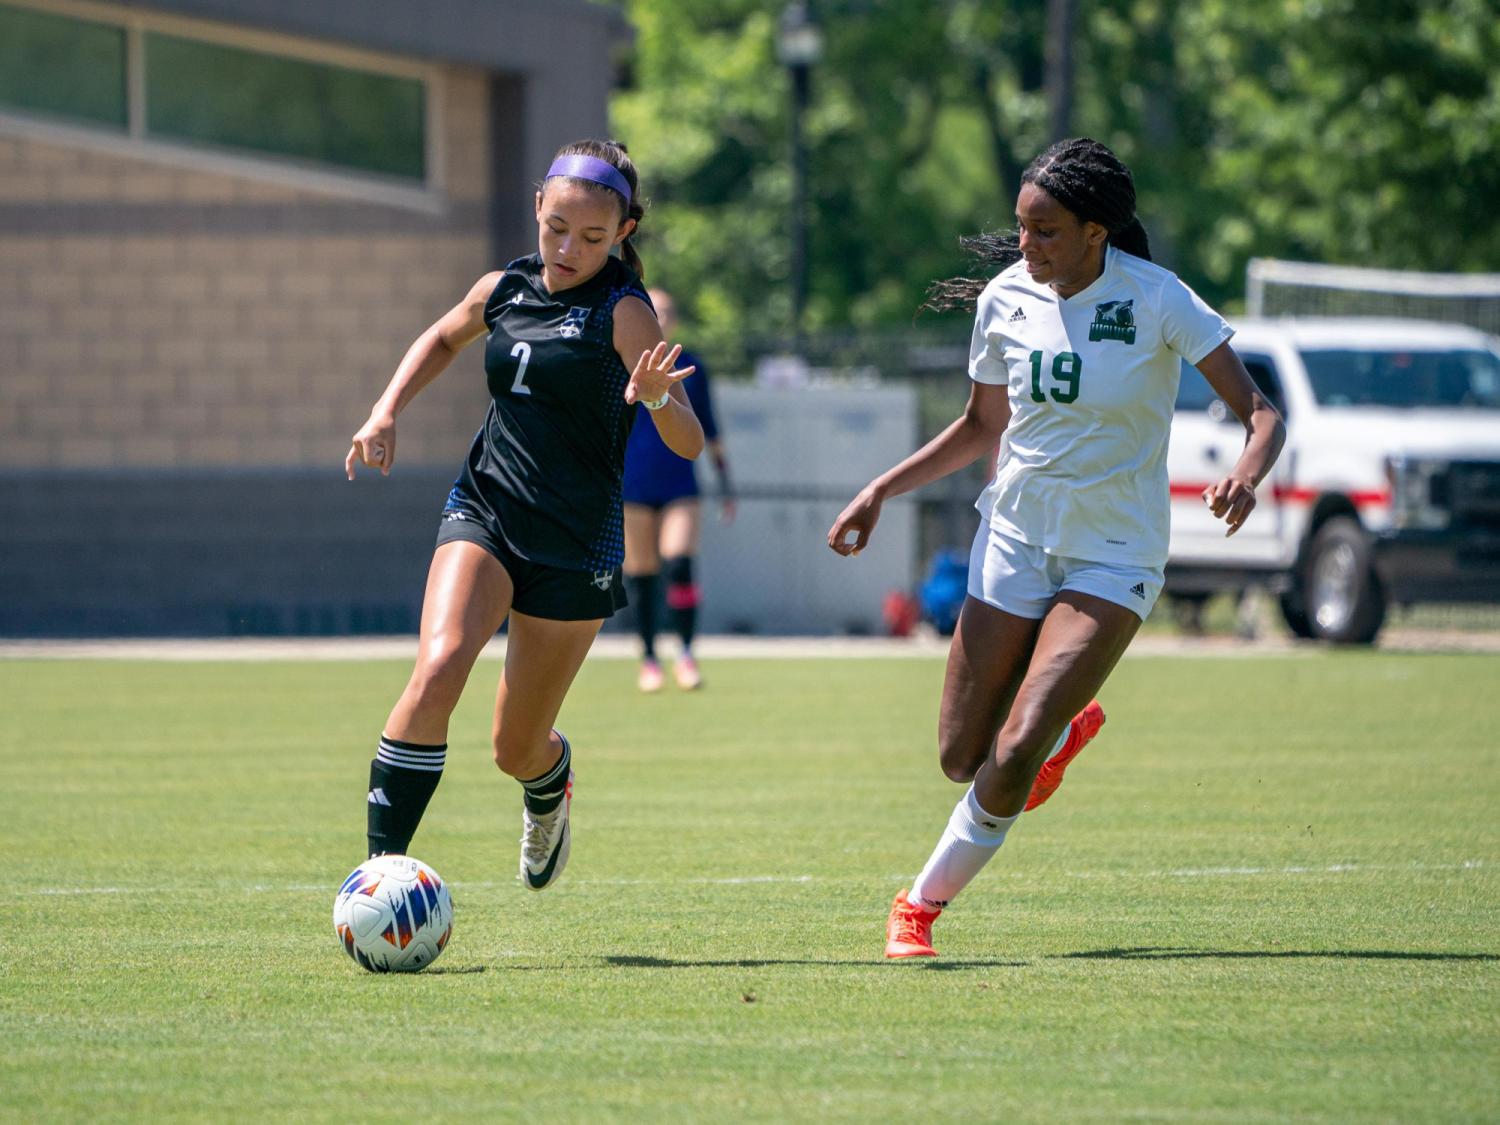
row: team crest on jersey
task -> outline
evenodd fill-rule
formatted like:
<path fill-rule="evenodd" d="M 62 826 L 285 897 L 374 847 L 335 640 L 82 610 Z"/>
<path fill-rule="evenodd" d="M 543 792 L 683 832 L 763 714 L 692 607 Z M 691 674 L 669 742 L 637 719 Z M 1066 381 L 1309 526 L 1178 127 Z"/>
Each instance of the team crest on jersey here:
<path fill-rule="evenodd" d="M 593 573 L 592 580 L 592 584 L 598 589 L 602 591 L 609 591 L 613 577 L 613 570 L 612 570 L 597 571 Z"/>
<path fill-rule="evenodd" d="M 1094 320 L 1090 326 L 1089 341 L 1116 340 L 1132 345 L 1136 338 L 1136 327 L 1133 314 L 1133 300 L 1103 302 L 1096 306 Z"/>
<path fill-rule="evenodd" d="M 591 310 L 586 307 L 572 307 L 569 311 L 559 329 L 559 335 L 564 338 L 575 338 L 581 336 Z"/>

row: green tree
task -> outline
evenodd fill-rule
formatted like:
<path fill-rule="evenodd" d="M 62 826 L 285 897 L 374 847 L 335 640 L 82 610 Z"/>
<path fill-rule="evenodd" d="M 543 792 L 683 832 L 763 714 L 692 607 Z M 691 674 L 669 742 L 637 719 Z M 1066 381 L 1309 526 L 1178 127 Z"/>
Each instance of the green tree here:
<path fill-rule="evenodd" d="M 1500 10 L 1494 0 L 1306 0 L 1263 7 L 1224 0 L 1202 0 L 1187 11 L 1181 29 L 1182 70 L 1211 101 L 1213 133 L 1205 146 L 1204 181 L 1212 194 L 1228 204 L 1213 222 L 1198 267 L 1221 285 L 1242 276 L 1244 262 L 1251 254 L 1434 271 L 1496 269 L 1500 264 L 1500 228 L 1493 205 L 1500 195 Z"/>
<path fill-rule="evenodd" d="M 1019 0 L 1013 6 L 978 0 L 911 0 L 901 3 L 826 0 L 813 6 L 824 32 L 825 56 L 815 69 L 813 103 L 805 126 L 811 151 L 809 327 L 827 329 L 907 328 L 929 282 L 962 269 L 958 235 L 1007 221 L 1019 171 L 1042 138 L 1041 15 Z M 780 0 L 631 0 L 624 6 L 637 31 L 627 86 L 613 101 L 614 128 L 640 158 L 653 205 L 647 229 L 657 231 L 647 262 L 653 276 L 676 292 L 697 339 L 730 348 L 749 337 L 787 334 L 790 316 L 788 231 L 791 200 L 788 79 L 774 52 Z"/>
<path fill-rule="evenodd" d="M 1495 269 L 1500 261 L 1500 67 L 1500 0 L 1089 0 L 1080 0 L 1076 25 L 1077 84 L 1073 130 L 1110 143 L 1136 172 L 1140 206 L 1157 257 L 1214 302 L 1231 305 L 1242 295 L 1244 265 L 1251 255 L 1438 270 Z M 929 282 L 964 270 L 958 235 L 1010 225 L 1019 171 L 1049 140 L 1042 92 L 1046 6 L 1030 0 L 810 0 L 824 33 L 825 55 L 815 68 L 807 137 L 810 148 L 810 327 L 846 331 L 907 330 Z M 695 340 L 721 350 L 788 330 L 789 90 L 774 44 L 783 0 L 622 0 L 637 33 L 628 69 L 632 79 L 613 102 L 614 127 L 640 159 L 652 207 L 645 250 L 652 277 L 676 291 Z M 952 338 L 957 325 L 926 317 L 919 323 Z"/>

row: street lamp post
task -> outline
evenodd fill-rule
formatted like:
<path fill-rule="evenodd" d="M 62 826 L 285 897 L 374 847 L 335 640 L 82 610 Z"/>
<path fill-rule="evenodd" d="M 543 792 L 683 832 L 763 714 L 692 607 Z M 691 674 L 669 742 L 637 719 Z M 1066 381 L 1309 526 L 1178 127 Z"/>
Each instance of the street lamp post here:
<path fill-rule="evenodd" d="M 795 353 L 801 358 L 804 350 L 804 312 L 807 294 L 807 149 L 804 133 L 804 116 L 810 100 L 810 70 L 822 55 L 822 34 L 811 17 L 805 0 L 792 0 L 782 12 L 778 34 L 778 57 L 788 70 L 791 83 L 792 106 L 790 131 L 792 184 L 790 235 L 790 263 L 792 306 L 792 327 Z"/>

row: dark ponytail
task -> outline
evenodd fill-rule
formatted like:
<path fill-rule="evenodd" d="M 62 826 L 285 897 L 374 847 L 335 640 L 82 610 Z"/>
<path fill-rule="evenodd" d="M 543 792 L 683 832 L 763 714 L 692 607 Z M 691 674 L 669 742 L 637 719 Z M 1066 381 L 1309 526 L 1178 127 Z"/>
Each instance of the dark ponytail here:
<path fill-rule="evenodd" d="M 1083 222 L 1093 221 L 1107 228 L 1110 246 L 1150 261 L 1149 238 L 1135 212 L 1136 198 L 1131 172 L 1106 145 L 1089 138 L 1075 138 L 1056 142 L 1035 159 L 1024 172 L 1020 181 L 1043 189 Z M 962 276 L 936 282 L 930 288 L 922 308 L 934 311 L 972 309 L 992 276 L 1020 259 L 1019 234 L 1013 230 L 962 238 L 960 245 L 988 275 L 981 277 Z"/>
<path fill-rule="evenodd" d="M 622 219 L 634 219 L 637 225 L 621 245 L 621 256 L 625 264 L 644 281 L 645 275 L 644 266 L 633 243 L 646 209 L 646 204 L 640 196 L 638 173 L 624 144 L 613 140 L 599 140 L 587 139 L 565 145 L 555 154 L 554 159 L 572 155 L 590 156 L 609 163 L 624 176 L 631 188 L 631 199 L 627 202 L 621 194 L 606 185 L 590 180 L 567 177 L 591 190 L 607 192 L 620 203 L 623 212 Z"/>
<path fill-rule="evenodd" d="M 1124 252 L 1145 260 L 1150 261 L 1151 257 L 1147 232 L 1139 219 L 1133 217 L 1126 227 L 1118 231 L 1111 231 L 1108 238 L 1109 244 Z"/>

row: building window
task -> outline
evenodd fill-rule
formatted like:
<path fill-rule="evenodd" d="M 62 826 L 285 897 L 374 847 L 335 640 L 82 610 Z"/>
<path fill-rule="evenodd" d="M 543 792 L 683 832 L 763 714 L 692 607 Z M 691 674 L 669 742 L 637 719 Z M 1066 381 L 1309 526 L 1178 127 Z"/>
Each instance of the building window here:
<path fill-rule="evenodd" d="M 204 41 L 148 32 L 145 37 L 146 133 L 153 138 L 245 150 L 421 181 L 425 178 L 424 87 L 420 80 L 340 67 Z"/>
<path fill-rule="evenodd" d="M 431 154 L 440 97 L 433 92 L 438 73 L 428 65 L 270 33 L 148 12 L 122 11 L 116 23 L 104 8 L 81 17 L 53 0 L 0 0 L 0 127 L 47 133 L 147 156 L 429 209 L 435 205 L 441 162 Z"/>
<path fill-rule="evenodd" d="M 124 28 L 0 4 L 0 107 L 61 119 L 69 123 L 83 123 L 124 130 L 128 122 L 126 76 L 126 34 Z"/>

